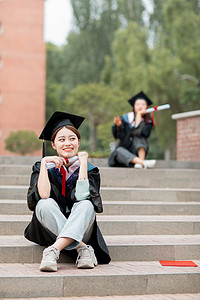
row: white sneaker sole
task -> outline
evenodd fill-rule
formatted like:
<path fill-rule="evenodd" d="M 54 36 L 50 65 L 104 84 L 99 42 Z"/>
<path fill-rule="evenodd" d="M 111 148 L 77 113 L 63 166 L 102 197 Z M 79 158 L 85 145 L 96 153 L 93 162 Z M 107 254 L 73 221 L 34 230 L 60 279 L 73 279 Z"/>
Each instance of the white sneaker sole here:
<path fill-rule="evenodd" d="M 84 258 L 84 261 L 79 261 L 81 260 L 78 261 L 77 268 L 82 269 L 89 269 L 94 268 L 95 265 L 94 264 L 91 260 L 85 260 Z"/>
<path fill-rule="evenodd" d="M 143 169 L 143 166 L 140 164 L 135 164 L 134 167 L 136 169 Z"/>
<path fill-rule="evenodd" d="M 39 266 L 40 271 L 52 272 L 56 272 L 57 270 L 57 264 L 52 264 L 52 262 L 41 262 L 40 268 Z"/>
<path fill-rule="evenodd" d="M 156 164 L 156 160 L 151 160 L 147 162 L 146 165 L 144 163 L 144 169 L 150 168 L 148 169 L 150 169 L 154 168 Z"/>

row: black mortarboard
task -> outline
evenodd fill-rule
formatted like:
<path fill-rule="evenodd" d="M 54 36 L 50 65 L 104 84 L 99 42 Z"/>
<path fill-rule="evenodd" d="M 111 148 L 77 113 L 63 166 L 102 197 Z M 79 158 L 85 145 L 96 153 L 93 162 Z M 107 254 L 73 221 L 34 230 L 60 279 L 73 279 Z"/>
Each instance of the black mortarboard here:
<path fill-rule="evenodd" d="M 57 129 L 66 125 L 69 125 L 75 127 L 77 130 L 81 124 L 84 120 L 86 118 L 79 116 L 64 112 L 56 111 L 50 118 L 46 124 L 40 136 L 39 135 L 39 139 L 50 141 L 53 134 Z M 43 146 L 43 158 L 44 156 L 44 144 Z"/>
<path fill-rule="evenodd" d="M 145 100 L 147 103 L 147 105 L 151 105 L 152 103 L 152 102 L 148 97 L 142 90 L 141 92 L 140 92 L 134 96 L 130 99 L 127 101 L 132 105 L 130 106 L 134 106 L 134 105 L 136 101 L 136 100 L 141 99 Z"/>

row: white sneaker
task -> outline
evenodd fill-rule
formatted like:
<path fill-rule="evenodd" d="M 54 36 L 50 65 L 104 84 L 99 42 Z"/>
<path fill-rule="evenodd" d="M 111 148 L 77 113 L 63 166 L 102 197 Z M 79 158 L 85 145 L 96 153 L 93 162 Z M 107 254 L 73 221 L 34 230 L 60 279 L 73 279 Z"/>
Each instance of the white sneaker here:
<path fill-rule="evenodd" d="M 90 268 L 94 268 L 98 263 L 95 255 L 94 252 L 93 248 L 89 245 L 85 245 L 77 249 L 78 253 L 78 258 L 77 256 L 76 264 L 77 268 L 87 269 Z"/>
<path fill-rule="evenodd" d="M 144 162 L 144 166 L 145 170 L 147 168 L 154 168 L 156 163 L 156 160 L 144 160 L 143 164 Z"/>
<path fill-rule="evenodd" d="M 144 167 L 140 164 L 136 164 L 135 163 L 134 168 L 138 169 L 142 169 Z"/>
<path fill-rule="evenodd" d="M 41 263 L 39 269 L 42 271 L 50 271 L 54 272 L 57 271 L 57 261 L 59 258 L 60 251 L 57 249 L 51 246 L 50 246 L 43 251 L 43 255 Z"/>

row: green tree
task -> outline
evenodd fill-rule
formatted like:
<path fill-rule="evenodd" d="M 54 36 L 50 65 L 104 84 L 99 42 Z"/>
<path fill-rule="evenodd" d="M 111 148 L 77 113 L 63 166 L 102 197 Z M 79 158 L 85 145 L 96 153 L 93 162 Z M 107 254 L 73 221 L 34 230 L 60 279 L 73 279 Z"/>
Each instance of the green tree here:
<path fill-rule="evenodd" d="M 47 116 L 57 109 L 64 110 L 73 110 L 81 113 L 80 107 L 87 107 L 84 112 L 90 121 L 83 126 L 84 136 L 89 137 L 93 149 L 102 147 L 109 144 L 103 138 L 105 131 L 109 142 L 110 138 L 108 128 L 112 124 L 112 119 L 115 114 L 122 114 L 120 103 L 108 102 L 106 108 L 114 113 L 109 121 L 95 126 L 87 109 L 90 101 L 82 95 L 83 100 L 79 99 L 77 103 L 73 100 L 65 101 L 71 90 L 75 91 L 77 86 L 82 85 L 86 87 L 88 83 L 101 82 L 111 87 L 113 93 L 119 90 L 124 93 L 123 106 L 127 98 L 143 89 L 152 99 L 155 104 L 171 103 L 171 111 L 160 113 L 159 125 L 152 135 L 153 147 L 150 147 L 159 158 L 166 148 L 174 149 L 175 141 L 175 122 L 170 119 L 171 113 L 199 109 L 200 85 L 200 54 L 199 50 L 200 42 L 199 30 L 200 26 L 200 5 L 198 0 L 151 0 L 153 12 L 149 19 L 150 23 L 149 29 L 143 19 L 145 8 L 142 0 L 135 1 L 131 0 L 103 0 L 99 1 L 85 0 L 71 0 L 74 14 L 74 27 L 65 45 L 60 49 L 48 44 L 47 55 Z M 92 115 L 94 110 L 90 109 Z M 85 90 L 86 94 L 90 93 Z"/>
<path fill-rule="evenodd" d="M 11 133 L 5 141 L 6 145 L 6 149 L 12 152 L 17 153 L 23 155 L 29 154 L 34 152 L 37 150 L 41 149 L 41 142 L 38 138 L 34 131 L 22 130 L 19 131 Z"/>
<path fill-rule="evenodd" d="M 157 36 L 153 51 L 153 61 L 152 59 L 153 68 L 157 75 L 155 75 L 154 86 L 161 96 L 167 98 L 171 101 L 173 112 L 178 112 L 197 109 L 199 107 L 200 87 L 200 67 L 199 63 L 200 59 L 200 55 L 199 51 L 200 45 L 200 36 L 199 32 L 200 22 L 200 6 L 199 1 L 176 0 L 160 1 L 154 0 L 154 12 L 152 16 L 152 24 L 156 23 L 161 29 L 162 34 L 155 32 Z M 171 81 L 171 83 L 166 85 L 167 89 L 163 89 L 163 84 L 168 82 Z"/>
<path fill-rule="evenodd" d="M 147 30 L 136 23 L 130 22 L 126 28 L 122 30 L 117 31 L 112 46 L 112 57 L 108 58 L 107 56 L 107 64 L 102 72 L 101 77 L 103 81 L 109 81 L 104 78 L 110 78 L 110 84 L 114 87 L 116 86 L 125 91 L 131 96 L 141 90 L 148 91 L 148 79 L 150 75 L 149 70 L 149 65 L 151 52 L 150 51 L 147 44 Z"/>
<path fill-rule="evenodd" d="M 142 89 L 149 94 L 155 105 L 167 103 L 171 104 L 171 111 L 159 113 L 159 124 L 152 136 L 154 152 L 158 154 L 157 150 L 164 152 L 166 148 L 170 148 L 173 153 L 175 143 L 176 123 L 170 119 L 170 115 L 177 112 L 198 109 L 200 92 L 199 83 L 200 76 L 199 71 L 200 52 L 198 51 L 200 38 L 198 28 L 200 27 L 199 10 L 196 9 L 197 1 L 175 0 L 160 1 L 154 0 L 154 11 L 150 20 L 151 22 L 149 31 L 143 26 L 137 23 L 129 22 L 128 26 L 123 30 L 118 31 L 112 44 L 112 54 L 106 58 L 106 64 L 101 74 L 103 82 L 119 87 L 128 92 L 130 96 Z M 154 37 L 154 41 L 149 43 L 149 38 L 153 31 Z"/>
<path fill-rule="evenodd" d="M 81 84 L 85 84 L 89 82 L 99 82 L 101 76 L 101 72 L 105 65 L 105 57 L 111 55 L 111 46 L 116 30 L 128 23 L 128 20 L 134 20 L 139 23 L 142 23 L 142 15 L 144 8 L 142 4 L 142 0 L 133 1 L 109 0 L 94 1 L 90 0 L 71 0 L 74 17 L 73 21 L 74 27 L 67 40 L 67 43 L 62 47 L 57 47 L 51 43 L 47 43 L 47 73 L 46 96 L 46 119 L 57 109 L 65 109 L 65 105 L 63 101 L 72 89 Z"/>
<path fill-rule="evenodd" d="M 62 66 L 63 62 L 63 47 L 59 47 L 49 42 L 47 43 L 46 44 L 46 67 L 47 71 L 46 74 L 46 79 L 48 83 L 60 83 L 62 82 L 63 74 L 63 70 Z"/>
<path fill-rule="evenodd" d="M 143 14 L 145 10 L 145 5 L 144 7 L 143 1 L 139 0 L 125 0 L 127 1 L 121 0 L 119 0 L 117 1 L 120 18 L 122 19 L 122 24 L 126 24 L 127 25 L 129 21 L 133 21 L 137 23 L 142 26 L 144 26 L 144 23 Z"/>
<path fill-rule="evenodd" d="M 171 50 L 172 55 L 179 58 L 181 63 L 179 64 L 179 68 L 177 74 L 177 79 L 181 87 L 181 90 L 179 95 L 180 99 L 180 103 L 184 111 L 189 110 L 193 110 L 199 107 L 200 87 L 200 63 L 199 65 L 200 57 L 200 36 L 199 32 L 200 24 L 200 19 L 199 10 L 195 11 L 194 9 L 195 1 L 179 0 L 174 1 L 168 0 L 164 7 L 164 14 L 168 36 L 166 38 L 166 43 L 167 47 Z M 179 13 L 177 16 L 177 11 Z"/>
<path fill-rule="evenodd" d="M 200 39 L 199 30 L 200 22 L 199 9 L 197 9 L 197 1 L 178 0 L 158 1 L 155 0 L 157 16 L 154 12 L 154 20 L 157 24 L 159 29 L 156 33 L 156 37 L 154 47 L 152 51 L 151 72 L 150 84 L 154 96 L 158 103 L 170 103 L 172 109 L 172 113 L 194 110 L 199 108 L 200 87 L 199 77 L 200 78 L 199 66 L 200 56 L 199 52 L 200 44 Z M 168 113 L 164 113 L 157 129 L 159 138 L 159 142 L 163 148 L 175 149 L 176 127 L 176 123 L 170 119 Z M 161 19 L 159 15 L 163 17 Z"/>
<path fill-rule="evenodd" d="M 68 107 L 72 113 L 80 114 L 87 117 L 85 124 L 89 130 L 89 139 L 90 151 L 95 151 L 98 139 L 98 127 L 103 124 L 107 124 L 111 120 L 112 120 L 118 109 L 124 110 L 124 101 L 125 93 L 114 91 L 107 86 L 103 84 L 93 83 L 82 85 L 77 86 L 74 90 L 72 90 L 66 100 L 66 107 Z M 111 137 L 109 131 L 109 137 L 107 135 L 107 131 L 102 139 L 108 142 Z M 111 130 L 109 126 L 109 130 Z"/>
<path fill-rule="evenodd" d="M 69 36 L 66 44 L 63 49 L 63 69 L 64 71 L 63 84 L 66 94 L 72 89 L 76 87 L 78 84 L 82 84 L 90 82 L 98 82 L 100 78 L 100 72 L 104 65 L 104 56 L 111 53 L 111 42 L 114 36 L 114 32 L 120 25 L 117 8 L 111 4 L 116 1 L 110 1 L 75 0 L 71 0 L 74 16 L 74 22 L 75 26 L 74 29 Z"/>
<path fill-rule="evenodd" d="M 92 82 L 99 82 L 101 76 L 101 72 L 105 65 L 105 57 L 111 55 L 111 50 L 112 42 L 114 38 L 116 30 L 127 24 L 129 20 L 133 20 L 139 24 L 143 23 L 142 14 L 144 10 L 141 0 L 134 1 L 130 0 L 126 1 L 116 0 L 103 0 L 99 1 L 85 0 L 71 0 L 74 16 L 74 29 L 69 36 L 66 44 L 63 49 L 63 63 L 64 75 L 63 79 L 64 93 L 67 95 L 71 89 L 74 89 L 77 85 Z"/>
<path fill-rule="evenodd" d="M 51 43 L 47 43 L 46 46 L 46 119 L 49 119 L 53 112 L 62 108 L 62 102 L 64 97 L 63 94 L 63 88 L 62 83 L 64 74 L 63 67 L 63 50 L 55 45 Z"/>

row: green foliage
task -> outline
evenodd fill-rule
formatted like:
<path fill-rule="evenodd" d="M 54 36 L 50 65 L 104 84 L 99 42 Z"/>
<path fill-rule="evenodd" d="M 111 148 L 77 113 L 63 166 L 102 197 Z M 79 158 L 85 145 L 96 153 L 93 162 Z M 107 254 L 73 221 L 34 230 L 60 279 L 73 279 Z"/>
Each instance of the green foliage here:
<path fill-rule="evenodd" d="M 47 55 L 46 64 L 46 119 L 49 119 L 53 112 L 57 110 L 61 110 L 62 106 L 63 94 L 63 87 L 62 82 L 64 74 L 64 71 L 62 66 L 63 64 L 63 50 L 60 48 L 56 46 L 51 43 L 47 43 L 46 46 L 46 57 Z"/>
<path fill-rule="evenodd" d="M 78 85 L 90 82 L 98 82 L 100 78 L 100 74 L 104 64 L 104 57 L 111 53 L 111 40 L 113 39 L 115 30 L 119 27 L 119 23 L 118 10 L 111 5 L 112 0 L 106 1 L 78 0 L 71 0 L 74 13 L 74 19 L 75 27 L 73 32 L 68 36 L 68 42 L 63 49 L 63 64 L 64 74 L 63 81 L 65 88 L 65 92 L 67 93 Z"/>
<path fill-rule="evenodd" d="M 150 52 L 148 48 L 147 41 L 147 30 L 136 23 L 130 22 L 126 28 L 117 32 L 116 33 L 115 38 L 112 45 L 112 65 L 107 57 L 107 64 L 109 63 L 112 67 L 110 67 L 110 77 L 111 79 L 110 84 L 113 86 L 118 86 L 122 90 L 126 91 L 131 96 L 141 90 L 147 90 L 149 73 L 148 70 L 148 65 L 150 58 Z M 104 67 L 108 69 L 108 65 Z"/>
<path fill-rule="evenodd" d="M 170 149 L 173 156 L 176 142 L 176 123 L 171 118 L 170 114 L 190 110 L 199 109 L 200 85 L 199 79 L 200 75 L 199 69 L 200 54 L 199 50 L 200 46 L 200 38 L 199 34 L 200 20 L 200 16 L 194 9 L 194 2 L 185 0 L 174 0 L 160 1 L 154 0 L 154 11 L 150 19 L 151 23 L 150 31 L 136 23 L 130 22 L 126 28 L 117 32 L 112 43 L 112 55 L 106 58 L 106 64 L 102 73 L 102 79 L 103 81 L 128 92 L 130 96 L 143 89 L 152 99 L 155 105 L 167 103 L 171 104 L 171 111 L 160 113 L 159 120 L 159 124 L 156 128 L 150 139 L 150 157 L 154 153 L 156 157 L 164 156 L 165 149 Z M 149 33 L 154 37 L 153 44 L 149 45 Z"/>
<path fill-rule="evenodd" d="M 143 11 L 144 13 L 145 9 L 143 2 L 140 0 L 133 0 L 135 1 L 129 0 L 125 0 L 127 1 L 122 0 L 118 0 L 117 3 L 118 3 L 118 7 L 119 13 L 122 18 L 124 22 L 134 21 L 138 23 L 141 26 L 145 25 L 144 24 L 143 15 Z"/>
<path fill-rule="evenodd" d="M 48 83 L 46 90 L 46 119 L 48 120 L 53 113 L 58 110 L 62 110 L 61 105 L 62 102 L 61 101 L 62 85 L 57 83 Z"/>
<path fill-rule="evenodd" d="M 157 100 L 156 104 L 166 103 L 170 103 L 172 109 L 170 113 L 174 113 L 199 109 L 200 85 L 200 63 L 200 54 L 198 49 L 200 48 L 200 37 L 199 33 L 200 21 L 200 16 L 197 9 L 193 9 L 196 5 L 195 1 L 179 0 L 170 0 L 166 1 L 154 1 L 156 6 L 154 11 L 160 11 L 163 20 L 157 19 L 154 14 L 154 20 L 159 26 L 160 32 L 155 32 L 157 36 L 154 47 L 152 50 L 151 72 L 150 85 L 152 89 L 152 95 Z M 158 135 L 158 141 L 163 150 L 167 148 L 171 150 L 172 155 L 174 156 L 176 137 L 176 122 L 171 120 L 169 112 L 160 114 L 160 121 L 157 129 Z"/>
<path fill-rule="evenodd" d="M 199 32 L 200 24 L 200 15 L 194 9 L 195 1 L 179 0 L 174 1 L 168 0 L 163 9 L 166 26 L 167 34 L 165 41 L 166 46 L 170 51 L 173 56 L 180 61 L 178 68 L 176 70 L 177 78 L 176 82 L 179 82 L 180 87 L 178 95 L 179 97 L 178 102 L 181 107 L 183 111 L 198 109 L 199 108 L 200 86 L 200 63 L 199 65 L 200 57 L 200 36 Z M 176 13 L 179 11 L 179 14 Z"/>
<path fill-rule="evenodd" d="M 21 155 L 24 155 L 32 153 L 36 151 L 37 150 L 41 149 L 42 145 L 41 141 L 38 138 L 34 131 L 22 130 L 16 132 L 12 132 L 9 136 L 5 141 L 6 145 L 6 149 L 12 152 L 17 153 Z"/>
<path fill-rule="evenodd" d="M 69 108 L 72 113 L 80 114 L 86 117 L 85 125 L 81 127 L 86 126 L 89 131 L 89 136 L 87 133 L 87 137 L 89 138 L 89 143 L 87 142 L 90 148 L 90 151 L 95 151 L 97 145 L 98 137 L 98 130 L 99 125 L 106 124 L 112 119 L 118 110 L 124 108 L 124 98 L 126 94 L 122 92 L 113 90 L 109 87 L 101 83 L 91 83 L 83 85 L 79 85 L 73 90 L 70 93 L 66 100 L 66 104 L 65 106 Z M 100 141 L 109 139 L 106 132 L 104 136 Z M 103 144 L 102 142 L 99 144 Z"/>
<path fill-rule="evenodd" d="M 62 110 L 83 115 L 87 118 L 81 128 L 82 141 L 80 146 L 87 151 L 99 151 L 103 153 L 108 153 L 110 143 L 113 139 L 111 132 L 113 117 L 118 114 L 120 115 L 131 110 L 127 99 L 141 90 L 145 91 L 156 105 L 167 103 L 171 104 L 171 111 L 159 112 L 159 124 L 153 132 L 149 141 L 150 147 L 148 157 L 163 158 L 166 149 L 170 149 L 172 157 L 175 157 L 176 130 L 176 122 L 171 119 L 171 114 L 191 110 L 199 109 L 200 87 L 200 36 L 199 32 L 200 24 L 200 5 L 198 0 L 150 0 L 154 11 L 149 16 L 149 28 L 144 21 L 143 16 L 147 11 L 144 0 L 103 0 L 99 1 L 85 0 L 71 0 L 74 15 L 73 30 L 70 34 L 65 45 L 60 48 L 48 43 L 47 48 L 47 70 L 46 103 L 47 107 L 46 114 L 48 118 L 56 110 Z"/>
<path fill-rule="evenodd" d="M 46 60 L 46 65 L 47 71 L 46 75 L 47 83 L 60 83 L 62 80 L 63 74 L 63 70 L 62 66 L 63 54 L 62 56 L 63 51 L 62 48 L 60 48 L 49 42 L 46 45 L 46 55 L 47 53 Z"/>

